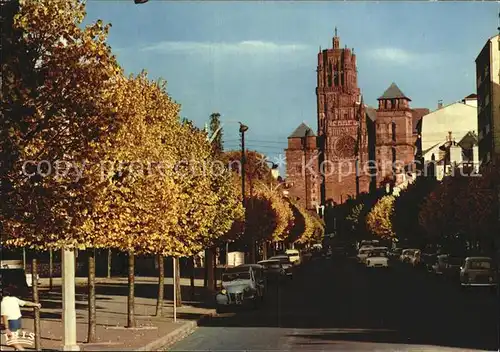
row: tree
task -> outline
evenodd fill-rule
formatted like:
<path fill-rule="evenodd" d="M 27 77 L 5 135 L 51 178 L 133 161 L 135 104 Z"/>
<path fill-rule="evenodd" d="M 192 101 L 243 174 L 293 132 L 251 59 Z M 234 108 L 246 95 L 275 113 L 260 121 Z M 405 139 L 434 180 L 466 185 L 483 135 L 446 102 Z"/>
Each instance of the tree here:
<path fill-rule="evenodd" d="M 2 81 L 3 85 L 1 131 L 1 159 L 0 184 L 3 199 L 0 215 L 3 223 L 2 236 L 9 239 L 11 245 L 26 246 L 39 250 L 78 246 L 82 240 L 74 229 L 79 224 L 75 216 L 86 206 L 81 203 L 81 184 L 78 175 L 86 161 L 86 156 L 91 143 L 107 132 L 108 124 L 113 120 L 114 112 L 106 108 L 106 90 L 121 71 L 105 41 L 110 25 L 104 25 L 101 21 L 82 27 L 85 10 L 82 2 L 75 0 L 61 2 L 39 1 L 25 1 L 18 9 L 15 0 L 2 5 L 7 20 L 2 33 L 2 44 L 7 51 L 2 60 Z M 44 177 L 35 174 L 33 165 L 42 160 Z M 57 177 L 53 177 L 53 168 L 65 163 L 66 169 L 57 169 Z M 24 170 L 25 161 L 34 160 L 30 168 Z M 91 332 L 89 341 L 95 339 Z"/>
<path fill-rule="evenodd" d="M 418 247 L 423 246 L 427 241 L 426 237 L 423 235 L 425 232 L 420 223 L 418 214 L 423 204 L 425 199 L 436 186 L 436 182 L 434 178 L 420 177 L 401 192 L 399 196 L 395 199 L 394 206 L 394 211 L 391 218 L 394 227 L 394 231 L 400 240 L 408 240 L 413 243 Z"/>
<path fill-rule="evenodd" d="M 383 239 L 389 239 L 395 236 L 391 219 L 392 213 L 393 213 L 395 197 L 391 195 L 388 195 L 381 198 L 375 205 L 371 210 L 367 217 L 367 226 L 370 232 L 377 236 L 381 237 Z"/>
<path fill-rule="evenodd" d="M 216 112 L 217 113 L 212 113 L 210 116 L 210 127 L 211 137 L 214 138 L 212 142 L 212 143 L 214 150 L 214 154 L 216 155 L 220 155 L 222 154 L 224 149 L 223 146 L 223 130 L 221 124 L 220 117 L 220 113 Z"/>

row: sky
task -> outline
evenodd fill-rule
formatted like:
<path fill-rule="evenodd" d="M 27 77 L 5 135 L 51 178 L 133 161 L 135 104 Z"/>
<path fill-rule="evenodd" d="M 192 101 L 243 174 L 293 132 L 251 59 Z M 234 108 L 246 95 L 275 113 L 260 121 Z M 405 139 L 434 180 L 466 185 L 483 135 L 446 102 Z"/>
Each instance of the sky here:
<path fill-rule="evenodd" d="M 220 112 L 224 126 L 224 141 L 226 150 L 239 148 L 238 120 L 247 125 L 246 146 L 261 152 L 274 161 L 286 149 L 287 137 L 303 121 L 316 130 L 316 70 L 319 47 L 330 48 L 336 26 L 342 47 L 353 48 L 357 56 L 358 80 L 366 104 L 375 106 L 380 95 L 394 82 L 412 99 L 411 106 L 436 109 L 438 100 L 449 104 L 475 92 L 475 59 L 488 38 L 497 34 L 499 4 L 492 2 L 404 2 L 394 1 L 378 2 L 248 1 L 201 1 L 197 2 L 150 0 L 147 4 L 135 5 L 132 0 L 89 0 L 87 4 L 87 23 L 99 19 L 112 24 L 108 41 L 126 73 L 138 73 L 145 68 L 152 79 L 163 78 L 168 82 L 167 92 L 182 106 L 181 114 L 203 128 L 212 112 Z"/>

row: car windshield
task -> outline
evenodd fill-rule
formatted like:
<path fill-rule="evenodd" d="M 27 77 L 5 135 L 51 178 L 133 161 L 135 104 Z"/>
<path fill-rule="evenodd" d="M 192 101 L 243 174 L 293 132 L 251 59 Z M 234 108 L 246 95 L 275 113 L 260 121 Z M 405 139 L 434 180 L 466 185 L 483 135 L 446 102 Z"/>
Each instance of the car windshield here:
<path fill-rule="evenodd" d="M 250 279 L 250 273 L 248 272 L 242 272 L 240 273 L 229 273 L 223 274 L 222 279 L 222 281 L 227 282 L 238 280 L 246 280 Z"/>
<path fill-rule="evenodd" d="M 469 268 L 472 269 L 491 269 L 491 261 L 487 260 L 474 260 L 469 262 Z"/>
<path fill-rule="evenodd" d="M 270 268 L 275 269 L 280 268 L 280 263 L 278 262 L 269 262 L 265 263 L 262 263 L 260 264 L 266 267 L 266 268 Z"/>

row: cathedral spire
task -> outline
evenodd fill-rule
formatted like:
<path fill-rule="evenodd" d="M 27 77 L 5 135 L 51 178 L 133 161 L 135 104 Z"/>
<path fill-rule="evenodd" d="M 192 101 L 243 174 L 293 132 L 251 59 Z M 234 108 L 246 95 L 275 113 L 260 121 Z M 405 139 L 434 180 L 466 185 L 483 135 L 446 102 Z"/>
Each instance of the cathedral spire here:
<path fill-rule="evenodd" d="M 335 32 L 333 40 L 333 49 L 339 49 L 340 45 L 340 38 L 338 36 L 337 27 L 335 27 Z"/>

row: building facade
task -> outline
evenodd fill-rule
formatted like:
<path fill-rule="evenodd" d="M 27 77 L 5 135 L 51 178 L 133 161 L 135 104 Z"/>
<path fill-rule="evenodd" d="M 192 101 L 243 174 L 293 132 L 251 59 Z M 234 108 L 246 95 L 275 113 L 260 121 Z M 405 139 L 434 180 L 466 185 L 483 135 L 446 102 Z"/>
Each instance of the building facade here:
<path fill-rule="evenodd" d="M 414 161 L 416 149 L 415 143 L 418 138 L 417 126 L 421 117 L 427 113 L 429 109 L 411 109 L 410 101 L 393 82 L 379 99 L 378 108 L 364 104 L 358 80 L 355 49 L 341 48 L 340 39 L 336 29 L 331 48 L 319 51 L 317 58 L 317 135 L 313 133 L 311 128 L 302 123 L 289 137 L 286 153 L 287 163 L 287 182 L 290 186 L 290 193 L 302 200 L 304 205 L 311 209 L 329 202 L 342 203 L 348 199 L 384 186 L 389 181 L 393 184 L 404 182 L 404 170 Z M 392 164 L 394 160 L 403 162 L 400 168 L 396 168 L 403 178 L 394 173 Z"/>
<path fill-rule="evenodd" d="M 370 177 L 359 167 L 356 175 L 356 162 L 358 158 L 358 166 L 368 162 L 368 142 L 365 107 L 362 102 L 360 89 L 358 85 L 356 57 L 352 49 L 340 47 L 340 39 L 335 31 L 332 48 L 319 51 L 317 59 L 317 86 L 316 90 L 319 158 L 318 159 L 322 176 L 320 191 L 322 200 L 330 199 L 336 202 L 342 202 L 350 196 L 355 196 L 358 188 L 360 192 L 367 192 L 369 188 Z"/>
<path fill-rule="evenodd" d="M 460 101 L 444 106 L 438 106 L 438 109 L 424 116 L 421 122 L 421 137 L 422 155 L 424 164 L 433 168 L 432 175 L 441 180 L 444 176 L 449 175 L 457 168 L 461 169 L 467 174 L 477 170 L 479 162 L 477 135 L 478 116 L 477 115 L 477 99 L 475 94 L 472 94 Z M 431 173 L 429 168 L 425 169 L 428 175 Z"/>
<path fill-rule="evenodd" d="M 482 164 L 492 163 L 496 165 L 500 165 L 500 35 L 496 35 L 488 40 L 476 59 L 477 96 L 478 104 L 477 109 L 478 121 L 479 158 Z"/>
<path fill-rule="evenodd" d="M 320 196 L 320 184 L 318 156 L 319 151 L 317 147 L 317 137 L 311 128 L 303 122 L 288 138 L 288 148 L 286 149 L 287 171 L 286 182 L 290 187 L 288 191 L 289 195 L 299 200 L 300 203 L 308 209 L 313 209 L 320 205 L 321 201 Z"/>

